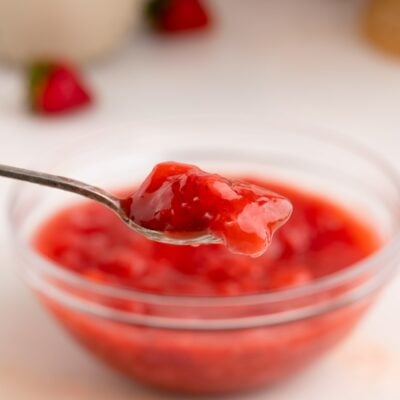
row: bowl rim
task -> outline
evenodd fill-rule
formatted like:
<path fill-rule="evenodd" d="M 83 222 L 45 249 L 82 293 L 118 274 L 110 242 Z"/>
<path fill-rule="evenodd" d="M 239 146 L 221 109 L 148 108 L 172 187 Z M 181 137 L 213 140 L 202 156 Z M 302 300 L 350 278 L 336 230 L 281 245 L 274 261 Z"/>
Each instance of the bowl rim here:
<path fill-rule="evenodd" d="M 11 188 L 8 198 L 8 223 L 13 239 L 13 243 L 17 250 L 23 249 L 30 260 L 35 260 L 39 271 L 49 276 L 59 279 L 81 288 L 85 288 L 101 295 L 114 296 L 129 300 L 143 301 L 152 304 L 182 305 L 215 307 L 252 305 L 263 303 L 272 303 L 286 301 L 323 292 L 346 282 L 366 272 L 383 263 L 392 252 L 396 253 L 400 247 L 400 212 L 396 219 L 396 230 L 390 239 L 381 247 L 368 256 L 344 269 L 297 287 L 281 289 L 263 293 L 245 294 L 230 296 L 219 296 L 215 295 L 199 296 L 159 294 L 90 281 L 77 273 L 59 267 L 59 265 L 40 255 L 20 235 L 12 220 L 12 209 L 19 195 L 20 187 L 24 184 L 17 182 Z M 272 124 L 288 130 L 292 130 L 299 134 L 316 138 L 359 156 L 370 163 L 374 164 L 395 188 L 398 202 L 400 206 L 400 174 L 393 165 L 376 151 L 357 140 L 344 135 L 336 131 L 319 126 L 291 123 L 291 124 L 279 122 L 272 120 Z M 267 126 L 271 126 L 271 119 L 262 118 L 262 123 Z M 249 122 L 249 119 L 237 118 L 229 118 L 241 122 Z M 185 121 L 192 120 L 185 117 Z M 91 133 L 87 137 L 94 137 Z M 173 117 L 168 120 L 175 120 Z M 254 121 L 253 117 L 250 121 Z"/>

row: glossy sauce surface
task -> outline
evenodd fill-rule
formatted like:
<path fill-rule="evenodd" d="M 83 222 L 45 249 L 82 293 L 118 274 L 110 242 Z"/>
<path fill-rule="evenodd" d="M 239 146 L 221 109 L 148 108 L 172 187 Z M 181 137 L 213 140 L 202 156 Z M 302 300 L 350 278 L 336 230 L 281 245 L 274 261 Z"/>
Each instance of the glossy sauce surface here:
<path fill-rule="evenodd" d="M 301 285 L 315 279 L 338 271 L 367 256 L 380 246 L 379 239 L 370 226 L 358 220 L 342 208 L 325 199 L 305 193 L 296 188 L 275 185 L 270 183 L 247 179 L 247 181 L 270 188 L 291 200 L 294 210 L 290 220 L 276 233 L 269 249 L 262 256 L 255 258 L 234 254 L 222 245 L 211 245 L 196 247 L 167 245 L 149 241 L 129 229 L 110 211 L 100 205 L 88 202 L 72 206 L 61 211 L 43 224 L 34 239 L 34 244 L 38 251 L 64 268 L 78 273 L 91 280 L 162 294 L 233 295 L 264 292 Z"/>
<path fill-rule="evenodd" d="M 128 214 L 135 223 L 150 229 L 184 237 L 200 235 L 206 233 L 220 239 L 225 246 L 233 253 L 257 257 L 263 254 L 269 246 L 275 231 L 287 222 L 292 212 L 292 206 L 288 199 L 261 186 L 238 180 L 230 180 L 219 175 L 207 173 L 195 166 L 173 162 L 165 162 L 157 165 L 136 192 L 124 202 Z"/>

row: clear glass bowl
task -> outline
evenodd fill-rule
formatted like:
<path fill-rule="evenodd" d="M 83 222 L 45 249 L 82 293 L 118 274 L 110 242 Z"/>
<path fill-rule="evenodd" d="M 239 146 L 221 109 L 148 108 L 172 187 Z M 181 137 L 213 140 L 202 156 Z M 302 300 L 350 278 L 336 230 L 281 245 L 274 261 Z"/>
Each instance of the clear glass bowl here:
<path fill-rule="evenodd" d="M 19 183 L 15 185 L 9 204 L 9 210 L 15 253 L 24 277 L 45 305 L 71 334 L 90 351 L 116 369 L 147 384 L 174 391 L 197 393 L 221 393 L 238 391 L 276 382 L 302 370 L 347 335 L 371 304 L 397 267 L 399 259 L 400 189 L 398 176 L 377 156 L 358 145 L 318 131 L 266 121 L 196 119 L 183 121 L 174 120 L 138 125 L 86 139 L 70 151 L 65 149 L 56 156 L 59 162 L 40 167 L 54 173 L 59 173 L 107 188 L 129 186 L 141 180 L 158 161 L 176 160 L 198 164 L 205 169 L 228 174 L 250 174 L 297 185 L 336 200 L 375 226 L 383 240 L 382 248 L 367 258 L 341 271 L 300 287 L 261 294 L 226 297 L 199 297 L 155 295 L 91 282 L 54 264 L 34 251 L 31 245 L 32 235 L 43 220 L 66 204 L 81 200 L 72 195 L 41 187 Z"/>

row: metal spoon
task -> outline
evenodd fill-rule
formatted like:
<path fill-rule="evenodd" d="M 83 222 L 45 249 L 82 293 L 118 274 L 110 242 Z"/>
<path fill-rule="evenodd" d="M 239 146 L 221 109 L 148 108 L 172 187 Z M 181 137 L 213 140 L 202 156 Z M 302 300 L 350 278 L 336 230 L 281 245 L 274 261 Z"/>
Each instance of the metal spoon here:
<path fill-rule="evenodd" d="M 181 237 L 182 236 L 174 236 L 165 232 L 157 231 L 145 228 L 137 224 L 131 220 L 124 207 L 124 200 L 116 197 L 103 189 L 72 179 L 64 177 L 41 172 L 24 169 L 0 164 L 0 176 L 33 183 L 74 193 L 88 198 L 102 204 L 110 209 L 118 215 L 122 221 L 135 231 L 151 240 L 164 243 L 176 245 L 195 245 L 221 243 L 219 239 L 210 234 L 199 233 L 199 234 Z"/>

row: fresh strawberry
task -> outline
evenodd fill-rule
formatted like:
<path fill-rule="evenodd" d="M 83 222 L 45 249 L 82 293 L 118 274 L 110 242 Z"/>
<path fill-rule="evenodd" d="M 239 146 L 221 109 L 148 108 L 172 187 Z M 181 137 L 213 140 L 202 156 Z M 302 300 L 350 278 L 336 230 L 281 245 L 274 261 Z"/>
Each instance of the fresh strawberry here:
<path fill-rule="evenodd" d="M 29 69 L 29 100 L 32 109 L 36 112 L 44 114 L 54 114 L 68 111 L 79 108 L 88 104 L 92 101 L 92 97 L 81 81 L 77 73 L 72 67 L 59 63 L 53 63 L 48 62 L 44 63 L 35 63 Z"/>
<path fill-rule="evenodd" d="M 210 21 L 209 15 L 200 0 L 151 0 L 148 5 L 146 11 L 148 18 L 156 29 L 163 32 L 170 32 L 170 33 L 203 28 L 209 25 Z"/>

